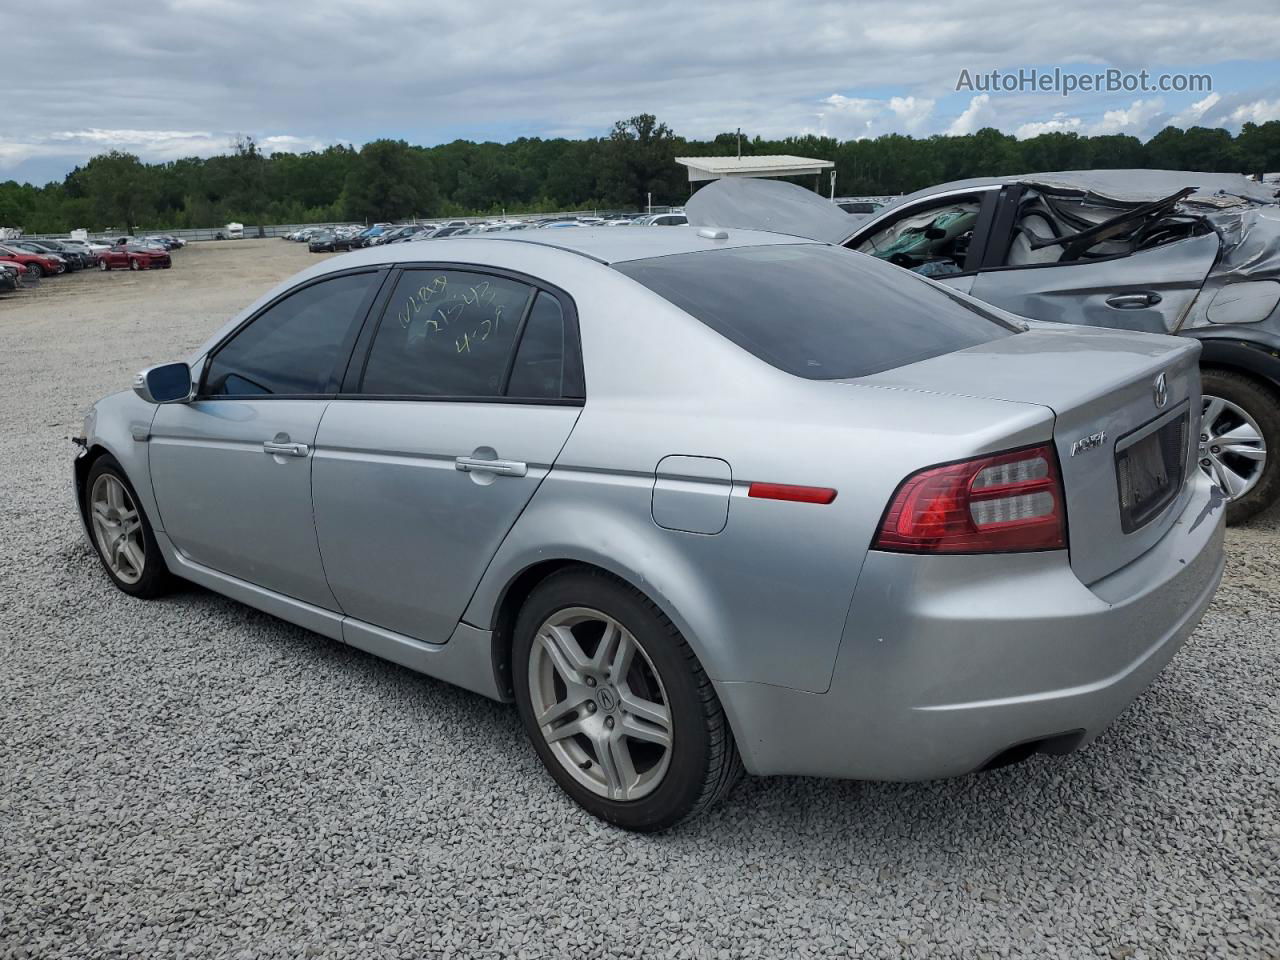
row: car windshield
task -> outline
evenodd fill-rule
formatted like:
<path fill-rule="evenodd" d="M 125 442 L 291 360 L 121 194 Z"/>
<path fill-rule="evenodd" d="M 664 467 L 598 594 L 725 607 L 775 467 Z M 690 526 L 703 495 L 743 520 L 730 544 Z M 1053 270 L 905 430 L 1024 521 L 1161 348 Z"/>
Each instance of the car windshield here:
<path fill-rule="evenodd" d="M 841 379 L 865 376 L 1009 336 L 1018 329 L 965 303 L 931 282 L 877 260 L 822 244 L 788 244 L 734 248 L 666 256 L 615 264 L 615 268 L 677 306 L 755 356 L 788 373 L 810 379 Z"/>

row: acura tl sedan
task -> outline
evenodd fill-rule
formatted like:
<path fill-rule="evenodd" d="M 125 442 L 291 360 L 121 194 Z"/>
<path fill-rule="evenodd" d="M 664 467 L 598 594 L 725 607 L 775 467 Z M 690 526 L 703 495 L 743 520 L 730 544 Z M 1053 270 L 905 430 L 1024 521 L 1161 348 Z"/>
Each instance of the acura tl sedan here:
<path fill-rule="evenodd" d="M 242 311 L 186 361 L 150 368 L 89 412 L 74 467 L 77 502 L 89 537 L 113 583 L 133 597 L 154 597 L 179 576 L 337 640 L 515 706 L 535 750 L 558 784 L 589 812 L 630 829 L 658 830 L 711 807 L 742 773 L 909 780 L 959 775 L 1078 748 L 1095 738 L 1162 670 L 1198 623 L 1221 578 L 1225 494 L 1195 465 L 1201 406 L 1196 341 L 1024 321 L 918 275 L 838 247 L 755 231 L 582 229 L 464 237 L 370 248 L 316 264 Z"/>

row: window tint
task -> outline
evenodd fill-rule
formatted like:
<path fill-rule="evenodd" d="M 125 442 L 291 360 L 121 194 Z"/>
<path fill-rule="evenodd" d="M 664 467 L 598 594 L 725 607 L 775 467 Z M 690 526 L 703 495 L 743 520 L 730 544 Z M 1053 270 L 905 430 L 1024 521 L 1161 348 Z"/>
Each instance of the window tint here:
<path fill-rule="evenodd" d="M 876 259 L 837 248 L 810 244 L 781 244 L 682 254 L 621 263 L 616 268 L 682 309 L 755 356 L 789 373 L 810 379 L 838 379 L 868 375 L 1010 335 L 1014 330 L 926 281 Z"/>
<path fill-rule="evenodd" d="M 564 315 L 558 300 L 548 293 L 539 292 L 524 327 L 506 395 L 521 398 L 561 398 L 564 394 L 566 352 Z"/>
<path fill-rule="evenodd" d="M 406 396 L 500 397 L 520 320 L 533 290 L 530 286 L 505 278 L 453 270 L 408 270 L 401 275 L 372 344 L 360 391 L 366 394 Z"/>
<path fill-rule="evenodd" d="M 204 395 L 221 396 L 302 395 L 331 392 L 331 378 L 340 359 L 345 364 L 347 357 L 342 348 L 366 297 L 382 275 L 374 272 L 336 277 L 306 287 L 267 309 L 213 355 L 206 373 Z"/>

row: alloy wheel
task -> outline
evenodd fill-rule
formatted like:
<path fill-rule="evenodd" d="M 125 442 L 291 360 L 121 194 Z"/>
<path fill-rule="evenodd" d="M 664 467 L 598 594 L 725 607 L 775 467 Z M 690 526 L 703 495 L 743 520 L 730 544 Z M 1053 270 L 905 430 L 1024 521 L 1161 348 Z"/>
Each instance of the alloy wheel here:
<path fill-rule="evenodd" d="M 655 666 L 634 635 L 617 621 L 596 609 L 576 607 L 557 611 L 540 626 L 534 637 L 527 674 L 532 710 L 540 732 L 558 763 L 579 783 L 597 795 L 615 801 L 635 801 L 658 788 L 669 766 L 674 733 L 670 703 Z"/>
<path fill-rule="evenodd" d="M 140 580 L 145 569 L 146 551 L 141 515 L 127 488 L 118 478 L 109 473 L 103 473 L 95 481 L 90 493 L 90 514 L 95 540 L 102 556 L 111 572 L 122 582 L 132 585 Z"/>
<path fill-rule="evenodd" d="M 1240 499 L 1257 484 L 1266 466 L 1267 449 L 1261 428 L 1251 415 L 1237 404 L 1220 397 L 1204 395 L 1198 458 L 1201 469 L 1222 488 L 1230 500 Z"/>

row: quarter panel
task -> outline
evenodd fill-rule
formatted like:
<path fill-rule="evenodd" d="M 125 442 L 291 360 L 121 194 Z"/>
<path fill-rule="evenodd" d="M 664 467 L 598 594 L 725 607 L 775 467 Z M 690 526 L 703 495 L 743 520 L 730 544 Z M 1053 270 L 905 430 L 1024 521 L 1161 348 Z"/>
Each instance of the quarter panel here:
<path fill-rule="evenodd" d="M 505 588 L 523 571 L 540 561 L 566 559 L 598 565 L 629 582 L 661 607 L 683 633 L 713 680 L 755 680 L 813 691 L 826 691 L 861 563 L 890 496 L 903 477 L 921 465 L 1047 437 L 1052 415 L 1043 407 L 860 388 L 844 384 L 793 381 L 805 396 L 744 411 L 732 412 L 704 403 L 698 416 L 624 399 L 590 401 L 556 464 L 494 558 L 463 619 L 491 629 Z M 717 457 L 734 465 L 727 524 L 716 536 L 662 529 L 652 519 L 653 464 L 677 450 L 683 455 Z M 828 486 L 840 491 L 832 504 L 821 505 L 748 498 L 745 491 L 752 481 Z M 754 394 L 769 393 L 767 384 L 756 380 Z M 902 430 L 909 422 L 921 433 Z"/>

